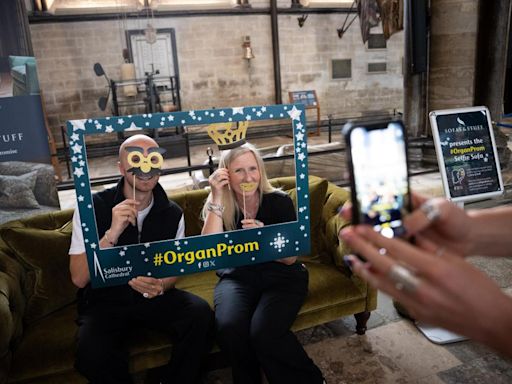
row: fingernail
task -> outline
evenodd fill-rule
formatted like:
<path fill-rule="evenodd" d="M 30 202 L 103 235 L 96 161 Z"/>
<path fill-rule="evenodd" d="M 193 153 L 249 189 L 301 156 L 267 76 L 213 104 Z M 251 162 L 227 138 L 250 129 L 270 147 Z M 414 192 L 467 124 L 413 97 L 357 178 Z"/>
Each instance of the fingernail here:
<path fill-rule="evenodd" d="M 349 267 L 352 271 L 353 264 L 353 260 L 351 256 L 352 255 L 344 255 L 343 258 L 345 265 Z"/>

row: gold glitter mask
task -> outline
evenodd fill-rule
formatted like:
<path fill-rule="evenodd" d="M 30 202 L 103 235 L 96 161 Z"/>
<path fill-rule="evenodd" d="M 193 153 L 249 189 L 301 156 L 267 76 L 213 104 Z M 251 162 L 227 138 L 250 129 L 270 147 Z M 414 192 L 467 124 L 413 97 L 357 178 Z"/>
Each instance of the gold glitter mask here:
<path fill-rule="evenodd" d="M 241 183 L 239 184 L 241 189 L 245 192 L 251 192 L 257 189 L 258 187 L 258 183 L 254 182 L 250 182 L 246 183 Z"/>

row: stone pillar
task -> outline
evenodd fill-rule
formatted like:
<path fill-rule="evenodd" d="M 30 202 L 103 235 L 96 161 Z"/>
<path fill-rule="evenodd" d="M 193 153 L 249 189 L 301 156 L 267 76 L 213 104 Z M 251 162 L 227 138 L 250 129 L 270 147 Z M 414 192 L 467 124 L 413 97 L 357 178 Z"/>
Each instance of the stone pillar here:
<path fill-rule="evenodd" d="M 500 119 L 504 112 L 503 105 L 506 73 L 508 40 L 508 35 L 511 11 L 511 0 L 500 0 L 490 1 L 480 0 L 478 10 L 478 31 L 475 76 L 475 105 L 484 105 L 489 108 L 492 118 L 496 121 Z M 503 167 L 510 162 L 510 151 L 507 147 L 507 137 L 498 129 L 494 129 L 495 136 L 499 152 L 500 161 Z"/>
<path fill-rule="evenodd" d="M 426 109 L 426 82 L 427 76 L 426 72 L 418 72 L 413 69 L 412 51 L 413 37 L 413 25 L 414 21 L 412 15 L 411 2 L 415 0 L 404 0 L 404 28 L 405 32 L 404 39 L 404 55 L 403 70 L 404 92 L 404 122 L 408 132 L 411 137 L 417 137 L 426 134 L 426 117 L 428 113 Z"/>

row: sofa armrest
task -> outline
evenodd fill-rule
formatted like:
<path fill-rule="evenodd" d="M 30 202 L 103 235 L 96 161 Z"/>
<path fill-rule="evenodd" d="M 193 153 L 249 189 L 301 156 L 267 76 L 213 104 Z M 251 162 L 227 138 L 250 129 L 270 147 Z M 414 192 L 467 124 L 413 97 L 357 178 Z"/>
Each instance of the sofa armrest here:
<path fill-rule="evenodd" d="M 332 261 L 336 266 L 342 270 L 346 270 L 346 267 L 343 262 L 343 256 L 351 252 L 349 249 L 338 237 L 339 231 L 350 223 L 339 216 L 339 210 L 350 198 L 350 194 L 348 190 L 330 183 L 329 182 L 322 214 L 322 220 L 325 229 L 324 240 Z"/>
<path fill-rule="evenodd" d="M 343 258 L 346 255 L 350 254 L 351 252 L 350 248 L 342 241 L 338 238 L 339 231 L 351 223 L 346 221 L 337 215 L 332 217 L 327 224 L 326 229 L 326 236 L 327 244 L 330 244 L 330 251 L 333 263 L 341 270 L 349 274 L 348 268 L 345 264 Z"/>
<path fill-rule="evenodd" d="M 38 76 L 37 71 L 37 66 L 35 62 L 36 61 L 32 62 L 28 61 L 25 65 L 26 71 L 25 73 L 26 77 L 25 87 L 28 94 L 36 94 L 40 93 Z"/>

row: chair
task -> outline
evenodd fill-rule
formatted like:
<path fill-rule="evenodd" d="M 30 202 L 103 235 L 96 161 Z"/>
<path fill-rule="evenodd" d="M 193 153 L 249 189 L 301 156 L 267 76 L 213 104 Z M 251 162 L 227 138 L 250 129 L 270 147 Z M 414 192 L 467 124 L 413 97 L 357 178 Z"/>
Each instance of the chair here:
<path fill-rule="evenodd" d="M 39 82 L 38 80 L 36 60 L 34 57 L 18 56 L 9 56 L 9 63 L 10 71 L 13 81 L 13 96 L 32 95 L 40 94 Z"/>

